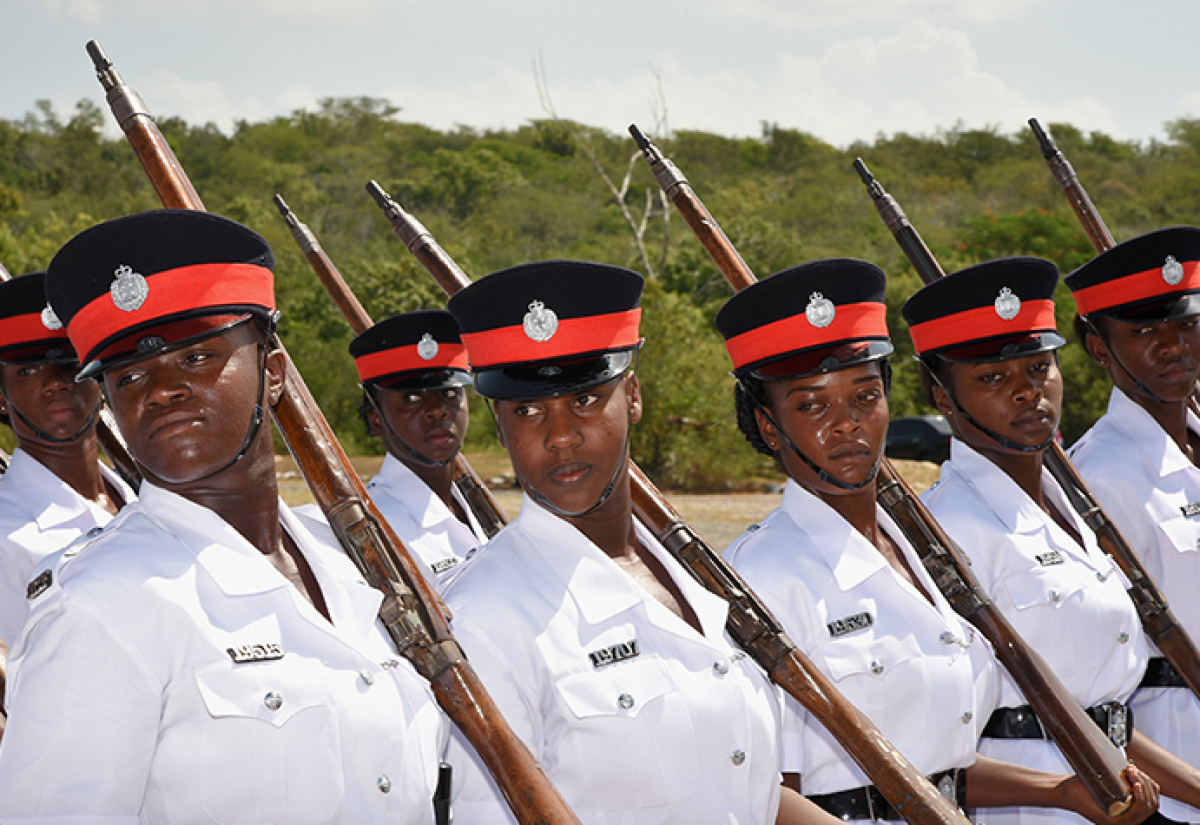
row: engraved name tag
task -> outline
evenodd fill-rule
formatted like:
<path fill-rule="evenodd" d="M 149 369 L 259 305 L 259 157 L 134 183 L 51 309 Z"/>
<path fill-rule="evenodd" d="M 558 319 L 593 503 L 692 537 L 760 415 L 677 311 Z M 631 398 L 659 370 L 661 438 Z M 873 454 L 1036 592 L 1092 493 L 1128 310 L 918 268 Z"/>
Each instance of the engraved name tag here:
<path fill-rule="evenodd" d="M 448 558 L 442 559 L 435 562 L 430 565 L 432 570 L 435 574 L 440 574 L 454 567 L 459 564 L 459 559 L 452 557 Z"/>
<path fill-rule="evenodd" d="M 595 669 L 617 662 L 637 657 L 640 653 L 639 643 L 636 638 L 629 641 L 591 652 L 588 655 Z"/>
<path fill-rule="evenodd" d="M 227 651 L 234 663 L 238 664 L 282 659 L 285 655 L 280 644 L 276 643 L 263 643 L 259 644 L 249 644 L 228 648 Z"/>
<path fill-rule="evenodd" d="M 1046 566 L 1064 564 L 1064 558 L 1060 550 L 1052 550 L 1045 553 L 1036 555 L 1035 557 L 1041 566 Z"/>
<path fill-rule="evenodd" d="M 1192 517 L 1200 514 L 1200 502 L 1190 502 L 1180 508 L 1184 517 Z"/>
<path fill-rule="evenodd" d="M 826 624 L 832 638 L 836 638 L 872 626 L 874 622 L 873 616 L 865 611 L 854 615 L 832 621 Z"/>
<path fill-rule="evenodd" d="M 53 575 L 51 570 L 47 569 L 40 574 L 27 585 L 27 599 L 31 600 L 35 599 L 51 587 L 53 580 Z"/>

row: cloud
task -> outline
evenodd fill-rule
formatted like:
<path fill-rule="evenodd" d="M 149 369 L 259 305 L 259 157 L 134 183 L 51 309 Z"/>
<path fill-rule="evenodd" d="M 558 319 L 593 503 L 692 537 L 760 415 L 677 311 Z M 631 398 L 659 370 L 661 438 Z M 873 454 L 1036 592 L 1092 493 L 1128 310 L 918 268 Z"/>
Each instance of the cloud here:
<path fill-rule="evenodd" d="M 42 7 L 55 19 L 70 19 L 90 25 L 97 25 L 100 21 L 104 11 L 102 0 L 43 0 Z"/>
<path fill-rule="evenodd" d="M 945 24 L 960 23 L 984 24 L 1019 17 L 1034 6 L 1047 5 L 1054 0 L 843 0 L 837 3 L 826 0 L 710 0 L 708 5 L 717 16 L 801 30 L 885 21 L 937 21 Z"/>
<path fill-rule="evenodd" d="M 160 71 L 139 82 L 139 92 L 156 117 L 177 116 L 194 125 L 216 124 L 223 132 L 230 133 L 238 120 L 257 121 L 265 120 L 275 114 L 274 107 L 269 107 L 252 97 L 235 99 L 216 81 L 192 81 L 164 71 Z"/>
<path fill-rule="evenodd" d="M 54 17 L 64 17 L 94 25 L 106 18 L 137 16 L 175 20 L 190 18 L 211 22 L 235 20 L 241 25 L 269 25 L 286 28 L 315 30 L 320 27 L 345 30 L 369 24 L 386 10 L 399 5 L 424 5 L 431 0 L 405 0 L 399 3 L 383 0 L 225 0 L 44 0 Z"/>

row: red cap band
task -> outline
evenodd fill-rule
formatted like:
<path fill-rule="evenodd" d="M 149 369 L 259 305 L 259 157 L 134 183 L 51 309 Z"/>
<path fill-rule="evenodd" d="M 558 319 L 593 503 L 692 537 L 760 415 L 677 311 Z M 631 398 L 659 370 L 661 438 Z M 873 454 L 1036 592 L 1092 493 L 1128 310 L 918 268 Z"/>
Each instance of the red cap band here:
<path fill-rule="evenodd" d="M 793 315 L 748 331 L 727 340 L 726 347 L 736 369 L 773 357 L 815 348 L 842 341 L 874 338 L 887 339 L 886 306 L 875 301 L 837 306 L 834 319 L 828 326 L 821 328 L 814 326 L 805 314 Z"/>
<path fill-rule="evenodd" d="M 426 360 L 418 354 L 419 345 L 415 344 L 367 354 L 354 359 L 361 383 L 404 372 L 459 369 L 464 371 L 468 369 L 468 359 L 466 347 L 458 343 L 438 342 L 438 351 L 434 358 Z"/>
<path fill-rule="evenodd" d="M 273 311 L 275 304 L 272 272 L 265 267 L 242 263 L 206 263 L 166 270 L 147 277 L 148 291 L 143 304 L 137 310 L 127 311 L 117 308 L 110 294 L 103 294 L 78 311 L 67 328 L 70 338 L 85 365 L 96 357 L 95 350 L 125 330 L 161 319 L 209 308 L 233 306 L 261 306 Z"/>
<path fill-rule="evenodd" d="M 519 363 L 571 357 L 588 353 L 625 349 L 638 345 L 641 308 L 634 309 L 623 312 L 560 320 L 553 337 L 539 343 L 528 336 L 523 326 L 517 325 L 473 333 L 463 333 L 462 338 L 469 352 L 471 366 L 475 369 L 487 368 Z"/>
<path fill-rule="evenodd" d="M 39 312 L 6 318 L 0 321 L 0 350 L 55 339 L 67 339 L 66 329 L 61 328 L 53 330 L 46 327 Z"/>
<path fill-rule="evenodd" d="M 1023 300 L 1017 315 L 1008 320 L 1003 319 L 992 305 L 985 306 L 938 318 L 910 327 L 910 333 L 916 353 L 920 354 L 996 337 L 1043 331 L 1052 331 L 1056 329 L 1056 324 L 1053 300 Z"/>
<path fill-rule="evenodd" d="M 1168 284 L 1163 277 L 1163 267 L 1158 267 L 1094 285 L 1072 293 L 1079 313 L 1084 316 L 1114 307 L 1168 295 L 1200 290 L 1200 261 L 1182 261 L 1183 277 L 1176 285 Z"/>

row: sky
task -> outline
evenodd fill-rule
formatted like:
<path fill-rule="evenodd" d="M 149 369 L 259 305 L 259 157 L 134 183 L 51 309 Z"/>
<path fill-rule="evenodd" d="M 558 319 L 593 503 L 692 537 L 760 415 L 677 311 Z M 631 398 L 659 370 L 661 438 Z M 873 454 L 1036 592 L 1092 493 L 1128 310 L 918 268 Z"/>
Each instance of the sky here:
<path fill-rule="evenodd" d="M 534 76 L 539 70 L 557 115 L 618 132 L 634 121 L 653 133 L 689 128 L 733 136 L 758 136 L 764 123 L 805 131 L 839 147 L 901 132 L 926 136 L 957 126 L 1017 132 L 1031 116 L 1126 140 L 1166 140 L 1166 122 L 1200 115 L 1200 79 L 1193 40 L 1200 17 L 1200 0 L 851 0 L 181 0 L 0 0 L 0 118 L 19 119 L 45 98 L 64 116 L 84 97 L 104 103 L 83 44 L 95 38 L 153 113 L 232 131 L 239 120 L 254 122 L 314 107 L 322 97 L 385 97 L 401 110 L 397 118 L 439 128 L 516 128 L 549 113 Z"/>

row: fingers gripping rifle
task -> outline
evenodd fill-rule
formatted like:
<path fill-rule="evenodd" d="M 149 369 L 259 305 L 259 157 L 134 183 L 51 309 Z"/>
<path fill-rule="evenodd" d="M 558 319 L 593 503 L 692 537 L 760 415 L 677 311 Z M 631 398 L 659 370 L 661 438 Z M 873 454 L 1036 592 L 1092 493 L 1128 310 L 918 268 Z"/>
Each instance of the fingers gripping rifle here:
<path fill-rule="evenodd" d="M 1052 720 L 1046 726 L 1066 740 L 1065 731 L 1079 729 L 1079 740 L 1095 739 L 1088 748 L 1075 748 L 1076 758 L 1072 765 L 1101 805 L 1113 815 L 1127 808 L 1133 801 L 1119 775 L 1125 764 L 1116 748 L 1103 736 L 1072 699 L 1038 654 L 1028 647 L 990 601 L 969 569 L 969 563 L 885 457 L 880 464 L 877 498 L 919 554 L 929 574 L 953 608 L 985 636 L 1028 697 L 1033 693 Z M 729 243 L 679 170 L 634 126 L 630 130 L 649 162 L 657 180 L 706 247 Z M 731 249 L 714 259 L 736 291 L 756 280 L 743 262 L 739 268 L 727 267 L 722 261 L 741 261 Z"/>
<path fill-rule="evenodd" d="M 1194 695 L 1200 698 L 1200 651 L 1170 610 L 1168 603 L 1123 535 L 1096 501 L 1065 454 L 1058 461 L 1057 454 L 1063 451 L 1055 445 L 1056 464 L 1047 464 L 1069 497 L 1073 507 L 1095 532 L 1101 548 L 1115 560 L 1131 585 L 1129 592 L 1139 612 L 1145 632 L 1184 680 Z M 1097 252 L 1101 253 L 1115 246 L 1115 241 L 1066 158 L 1034 117 L 1029 123 L 1055 179 L 1066 196 Z M 1193 409 L 1197 409 L 1197 394 L 1194 390 L 1192 398 Z"/>
<path fill-rule="evenodd" d="M 294 239 L 356 335 L 366 331 L 373 324 L 369 316 L 307 225 L 299 221 L 280 195 L 275 195 L 274 202 L 287 223 Z M 492 537 L 509 521 L 499 504 L 460 451 L 454 458 L 454 483 L 487 536 Z"/>
<path fill-rule="evenodd" d="M 954 556 L 961 575 L 988 603 L 989 610 L 1004 624 L 1004 635 L 1012 634 L 1012 644 L 998 645 L 993 639 L 997 654 L 1066 758 L 1097 801 L 1113 815 L 1128 806 L 1131 800 L 1121 773 L 1126 761 L 1120 752 L 1087 716 L 1036 652 L 1028 650 L 1033 666 L 1012 659 L 1015 645 L 1026 646 L 984 593 L 968 567 L 969 562 L 958 547 L 943 532 L 941 539 Z M 944 272 L 898 204 L 873 177 L 859 158 L 854 165 L 870 194 L 880 215 L 925 283 L 944 277 Z M 1043 460 L 1075 505 L 1081 487 L 1062 474 L 1070 466 L 1060 446 L 1053 444 Z"/>
<path fill-rule="evenodd" d="M 272 415 L 318 503 L 343 546 L 369 583 L 385 594 L 380 616 L 395 646 L 430 683 L 437 702 L 475 747 L 522 825 L 579 825 L 577 821 L 525 746 L 510 729 L 456 643 L 434 593 L 412 559 L 374 505 L 277 336 L 270 343 L 285 355 L 285 387 Z M 87 45 L 112 107 L 165 207 L 203 209 L 199 199 L 142 101 L 125 85 L 95 41 Z"/>

